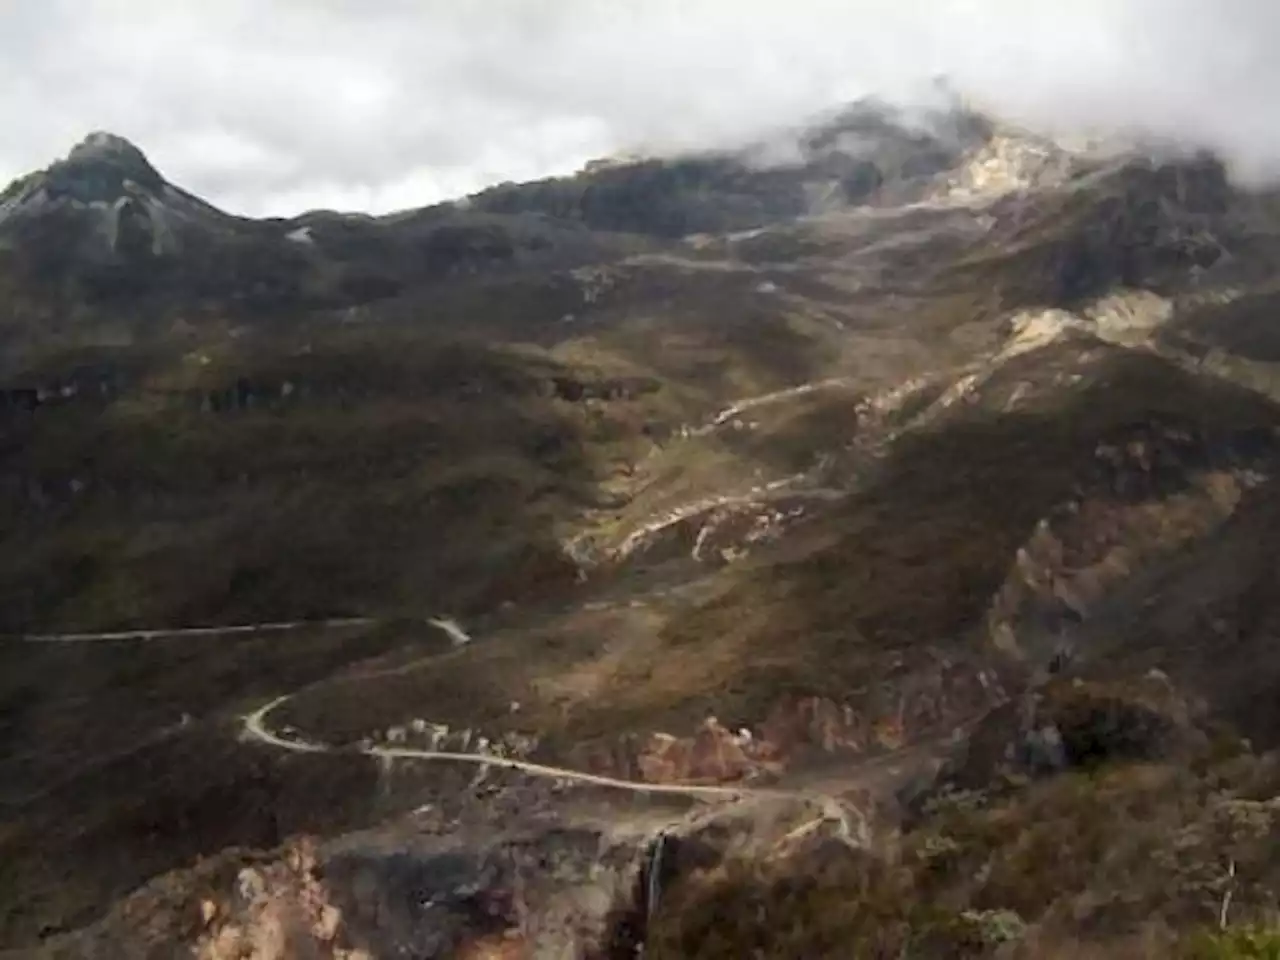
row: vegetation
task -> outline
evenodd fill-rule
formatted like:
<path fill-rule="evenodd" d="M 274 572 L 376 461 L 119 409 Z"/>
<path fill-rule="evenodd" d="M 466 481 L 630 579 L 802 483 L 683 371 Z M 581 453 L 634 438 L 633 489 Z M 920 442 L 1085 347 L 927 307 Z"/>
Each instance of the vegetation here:
<path fill-rule="evenodd" d="M 1174 765 L 1115 765 L 1091 774 L 1072 773 L 979 803 L 945 804 L 891 847 L 862 854 L 833 844 L 771 859 L 756 858 L 688 877 L 668 891 L 655 921 L 648 955 L 695 960 L 749 956 L 764 958 L 1001 956 L 1253 958 L 1275 956 L 1275 928 L 1251 926 L 1249 917 L 1266 918 L 1280 892 L 1280 859 L 1274 842 L 1280 828 L 1274 801 L 1252 799 L 1273 794 L 1280 782 L 1274 762 L 1243 755 L 1193 772 Z M 1222 932 L 1215 928 L 1228 889 L 1234 925 Z"/>
<path fill-rule="evenodd" d="M 801 162 L 778 165 L 723 154 L 597 167 L 570 178 L 494 188 L 460 204 L 381 219 L 318 214 L 288 222 L 245 222 L 200 206 L 162 256 L 138 217 L 109 257 L 75 206 L 18 228 L 0 252 L 0 530 L 0 631 L 25 632 L 374 615 L 380 628 L 129 651 L 0 648 L 0 940 L 23 943 L 88 920 L 145 878 L 238 843 L 268 848 L 294 832 L 343 833 L 387 816 L 388 777 L 351 753 L 284 755 L 235 740 L 235 722 L 255 702 L 299 690 L 272 718 L 339 745 L 418 717 L 481 730 L 529 729 L 549 757 L 601 756 L 625 773 L 639 733 L 687 733 L 709 713 L 758 730 L 799 701 L 816 702 L 874 731 L 847 752 L 879 750 L 881 720 L 929 742 L 1011 693 L 976 729 L 966 761 L 912 790 L 907 818 L 863 852 L 821 841 L 732 861 L 673 882 L 650 925 L 651 958 L 983 957 L 1272 956 L 1280 877 L 1277 768 L 1237 739 L 1277 746 L 1280 509 L 1265 484 L 1280 471 L 1280 407 L 1157 352 L 1125 350 L 1078 332 L 997 362 L 1010 309 L 1072 306 L 1123 283 L 1179 294 L 1211 264 L 1241 269 L 1219 165 L 1130 163 L 991 207 L 980 230 L 968 210 L 921 205 L 886 216 L 800 216 L 824 205 L 913 199 L 991 130 L 978 123 L 926 134 L 856 110 L 803 140 Z M 688 558 L 697 523 L 673 533 L 669 547 L 585 574 L 565 544 L 587 529 L 613 545 L 673 507 L 811 469 L 842 494 L 811 505 L 783 539 L 724 569 Z M 1073 606 L 1079 668 L 1023 697 L 1059 635 L 1034 624 L 1011 650 L 993 644 L 988 619 L 1039 524 L 1074 510 L 1114 552 L 1103 588 Z M 847 385 L 746 414 L 752 426 L 681 435 L 734 400 L 839 375 Z M 1168 504 L 1208 471 L 1229 486 L 1231 517 L 1188 535 Z M 1249 357 L 1272 357 L 1262 296 L 1224 315 Z M 911 380 L 910 401 L 863 447 L 861 401 Z M 1166 552 L 1151 564 L 1124 540 L 1119 512 L 1141 513 Z M 484 640 L 456 649 L 408 624 L 457 615 Z M 1052 730 L 1062 751 L 1052 764 L 1021 762 L 1029 737 Z M 421 775 L 456 800 L 475 771 L 436 767 Z M 1170 462 L 1146 462 L 1153 435 L 1186 437 Z M 878 138 L 876 151 L 842 154 L 841 138 L 860 131 Z M 946 683 L 960 675 L 981 691 L 952 703 Z M 1061 566 L 1070 571 L 1090 544 L 1061 544 Z M 1207 313 L 1182 331 L 1204 347 Z M 1105 451 L 1128 451 L 1136 466 L 1108 467 Z"/>
<path fill-rule="evenodd" d="M 1007 575 L 1013 557 L 1043 516 L 1081 492 L 1082 478 L 1094 476 L 1094 451 L 1100 442 L 1127 442 L 1130 431 L 1153 421 L 1187 427 L 1225 451 L 1268 433 L 1280 414 L 1270 403 L 1242 390 L 1198 380 L 1160 359 L 1114 350 L 1073 391 L 1056 393 L 1050 406 L 997 415 L 979 407 L 943 420 L 933 429 L 905 436 L 859 491 L 824 513 L 821 525 L 798 529 L 779 552 L 765 551 L 727 573 L 719 596 L 673 620 L 662 632 L 660 650 L 646 651 L 646 659 L 626 666 L 609 700 L 598 705 L 581 735 L 614 733 L 642 714 L 657 723 L 691 723 L 711 708 L 728 715 L 759 717 L 788 690 L 841 698 L 879 676 L 891 651 L 907 662 L 937 648 L 957 657 L 983 650 L 984 637 L 974 638 L 992 596 Z M 1026 361 L 1047 376 L 1074 369 L 1075 346 L 1049 347 Z M 1106 500 L 1115 494 L 1100 482 L 1082 495 Z"/>
<path fill-rule="evenodd" d="M 1189 960 L 1280 960 L 1280 930 L 1266 927 L 1242 927 L 1201 934 L 1194 938 L 1188 951 Z"/>

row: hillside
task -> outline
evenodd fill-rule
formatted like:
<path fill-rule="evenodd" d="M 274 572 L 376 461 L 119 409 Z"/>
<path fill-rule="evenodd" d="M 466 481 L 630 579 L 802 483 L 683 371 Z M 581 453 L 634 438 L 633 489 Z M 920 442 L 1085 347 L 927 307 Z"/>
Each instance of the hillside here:
<path fill-rule="evenodd" d="M 322 212 L 263 222 L 229 216 L 165 180 L 136 146 L 102 133 L 0 194 L 0 659 L 0 943 L 26 956 L 328 956 L 633 956 L 638 942 L 653 956 L 1170 956 L 1269 917 L 1276 904 L 1271 791 L 1280 663 L 1272 654 L 1280 417 L 1269 322 L 1280 237 L 1275 197 L 1239 190 L 1214 157 L 1079 152 L 958 107 L 917 118 L 866 102 L 734 152 L 594 164 L 571 178 L 494 187 L 464 201 L 380 218 Z M 1234 858 L 1232 930 L 1215 933 L 1223 855 Z M 1239 813 L 1258 842 L 1206 839 Z"/>

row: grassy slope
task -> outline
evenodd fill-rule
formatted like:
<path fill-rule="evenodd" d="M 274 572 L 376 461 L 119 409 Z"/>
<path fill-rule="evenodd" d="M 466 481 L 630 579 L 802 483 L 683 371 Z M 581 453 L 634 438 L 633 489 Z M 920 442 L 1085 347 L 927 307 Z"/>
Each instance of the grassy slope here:
<path fill-rule="evenodd" d="M 1068 391 L 1049 390 L 1037 403 L 1013 413 L 961 409 L 935 428 L 904 437 L 866 487 L 750 560 L 711 576 L 696 604 L 650 598 L 642 606 L 562 617 L 534 630 L 525 625 L 492 633 L 487 642 L 385 678 L 322 686 L 285 708 L 288 719 L 342 740 L 425 713 L 438 720 L 502 727 L 510 700 L 524 704 L 517 723 L 562 744 L 650 729 L 686 730 L 709 710 L 729 721 L 757 722 L 790 693 L 823 695 L 847 702 L 874 695 L 879 683 L 938 649 L 952 656 L 999 659 L 987 645 L 982 620 L 1017 551 L 1041 519 L 1094 481 L 1098 443 L 1123 441 L 1152 420 L 1199 431 L 1210 444 L 1280 424 L 1280 411 L 1255 395 L 1187 374 L 1157 357 L 1104 348 L 1103 360 L 1078 366 L 1079 344 L 1054 346 L 1023 357 L 1020 373 L 1052 377 L 1064 370 L 1091 370 L 1091 377 Z M 1194 556 L 1213 565 L 1212 547 L 1200 546 Z M 1150 631 L 1151 622 L 1120 627 L 1111 619 L 1113 629 Z"/>
<path fill-rule="evenodd" d="M 73 402 L 7 418 L 4 449 L 12 480 L 2 522 L 10 544 L 0 571 L 8 625 L 59 628 L 416 611 L 477 603 L 488 589 L 514 592 L 567 576 L 552 529 L 559 516 L 590 502 L 601 452 L 630 432 L 625 399 L 593 414 L 552 394 L 553 376 L 594 378 L 535 355 L 477 345 L 444 347 L 423 338 L 363 342 L 319 341 L 307 355 L 231 354 L 188 372 L 176 358 L 138 377 L 111 402 Z M 253 408 L 202 412 L 201 397 L 217 391 L 220 402 L 242 382 L 258 394 Z M 296 392 L 280 398 L 285 382 Z"/>
<path fill-rule="evenodd" d="M 998 415 L 983 412 L 949 422 L 941 429 L 904 437 L 874 483 L 825 517 L 807 550 L 794 543 L 786 550 L 803 556 L 771 562 L 767 555 L 736 575 L 718 598 L 667 627 L 653 663 L 637 666 L 598 709 L 602 731 L 623 724 L 626 715 L 654 718 L 672 710 L 691 717 L 713 705 L 724 713 L 754 715 L 789 688 L 837 696 L 862 686 L 894 650 L 907 651 L 922 644 L 964 644 L 1036 522 L 1068 497 L 1087 472 L 1097 443 L 1153 418 L 1200 426 L 1212 435 L 1280 424 L 1280 410 L 1244 391 L 1196 379 L 1154 357 L 1117 352 L 1093 371 L 1093 380 L 1058 398 L 1055 408 Z"/>

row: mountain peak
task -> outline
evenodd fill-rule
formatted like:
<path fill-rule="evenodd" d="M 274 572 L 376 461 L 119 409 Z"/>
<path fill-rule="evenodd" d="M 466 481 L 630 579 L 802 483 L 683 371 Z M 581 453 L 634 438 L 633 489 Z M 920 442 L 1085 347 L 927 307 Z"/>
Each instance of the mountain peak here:
<path fill-rule="evenodd" d="M 151 167 L 144 153 L 134 144 L 126 138 L 106 131 L 93 131 L 71 149 L 67 159 L 71 161 L 112 163 L 138 167 Z"/>
<path fill-rule="evenodd" d="M 199 226 L 215 227 L 225 219 L 224 214 L 170 185 L 135 144 L 123 137 L 106 131 L 94 131 L 72 147 L 65 157 L 20 179 L 0 193 L 0 246 L 21 250 L 44 264 L 59 262 L 74 270 L 75 263 L 120 263 L 141 257 L 146 260 L 180 251 L 183 236 Z"/>
<path fill-rule="evenodd" d="M 53 164 L 47 172 L 54 184 L 83 199 L 108 199 L 101 194 L 120 195 L 127 180 L 149 189 L 160 189 L 165 181 L 140 149 L 126 138 L 105 131 L 94 131 L 73 147 L 65 159 Z"/>

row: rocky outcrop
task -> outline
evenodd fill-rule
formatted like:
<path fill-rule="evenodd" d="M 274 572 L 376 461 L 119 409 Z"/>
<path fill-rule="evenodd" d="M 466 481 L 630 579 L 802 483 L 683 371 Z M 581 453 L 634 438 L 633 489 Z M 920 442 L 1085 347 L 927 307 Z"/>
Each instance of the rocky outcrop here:
<path fill-rule="evenodd" d="M 1005 583 L 996 594 L 988 615 L 988 630 L 995 646 L 1015 655 L 1047 663 L 1075 624 L 1088 620 L 1106 599 L 1137 575 L 1152 570 L 1176 557 L 1183 548 L 1208 536 L 1233 516 L 1244 497 L 1270 475 L 1275 439 L 1266 433 L 1210 438 L 1170 424 L 1151 424 L 1095 448 L 1093 477 L 1080 494 L 1041 520 L 1017 554 Z"/>
<path fill-rule="evenodd" d="M 750 737 L 730 732 L 713 717 L 708 717 L 692 737 L 680 738 L 661 733 L 651 734 L 640 748 L 636 762 L 641 777 L 648 782 L 663 783 L 737 781 L 749 776 L 757 766 L 749 752 L 751 744 Z"/>
<path fill-rule="evenodd" d="M 45 170 L 19 180 L 0 196 L 0 243 L 50 245 L 59 241 L 72 247 L 76 255 L 98 263 L 123 264 L 172 257 L 184 250 L 184 234 L 193 227 L 222 233 L 244 228 L 232 217 L 169 185 L 135 144 L 112 134 L 97 131 L 75 146 L 66 157 Z"/>
<path fill-rule="evenodd" d="M 779 702 L 761 724 L 753 745 L 753 754 L 763 760 L 784 765 L 816 756 L 871 757 L 898 750 L 931 737 L 946 733 L 1006 698 L 997 671 L 972 664 L 941 659 L 910 671 L 897 681 L 888 681 L 862 701 L 840 702 L 817 696 L 799 697 Z"/>
<path fill-rule="evenodd" d="M 657 783 L 751 783 L 776 777 L 793 765 L 828 758 L 868 759 L 896 751 L 933 737 L 944 736 L 1007 698 L 996 670 L 940 658 L 907 673 L 903 679 L 887 683 L 862 700 L 842 702 L 820 696 L 798 696 L 781 700 L 756 724 L 731 728 L 711 716 L 703 720 L 692 734 L 681 736 L 660 732 L 580 745 L 569 752 L 569 765 L 608 775 Z"/>
<path fill-rule="evenodd" d="M 655 810 L 632 825 L 615 812 L 604 818 L 525 804 L 508 809 L 501 822 L 483 816 L 425 826 L 409 820 L 325 842 L 302 838 L 274 854 L 230 852 L 148 883 L 90 929 L 50 939 L 32 955 L 43 960 L 69 956 L 94 958 L 190 956 L 199 960 L 382 960 L 386 958 L 581 958 L 630 960 L 642 950 L 650 920 L 672 887 L 737 855 L 771 856 L 775 851 L 794 852 L 797 843 L 832 841 L 852 847 L 863 832 L 861 811 L 833 804 L 829 810 L 805 800 L 776 799 L 702 810 L 686 816 Z"/>
<path fill-rule="evenodd" d="M 1174 161 L 1129 155 L 1068 181 L 1058 193 L 1043 192 L 1029 203 L 1015 193 L 1003 198 L 992 208 L 1000 227 L 1021 248 L 1004 267 L 1014 267 L 995 280 L 1007 307 L 1084 303 L 1117 287 L 1162 290 L 1175 287 L 1224 260 L 1233 239 L 1222 215 L 1233 201 L 1224 165 L 1211 155 Z"/>
<path fill-rule="evenodd" d="M 937 198 L 954 202 L 973 202 L 1007 193 L 1027 191 L 1042 185 L 1057 185 L 1084 167 L 1084 158 L 1049 140 L 1020 131 L 1000 130 L 971 154 L 962 165 L 942 176 L 934 194 Z"/>
<path fill-rule="evenodd" d="M 289 851 L 283 860 L 258 867 L 244 867 L 236 876 L 235 887 L 229 897 L 207 896 L 199 900 L 199 914 L 203 928 L 191 950 L 196 960 L 282 960 L 305 955 L 325 960 L 373 960 L 367 950 L 347 948 L 338 943 L 343 914 L 331 901 L 328 891 L 320 880 L 315 845 L 304 841 Z"/>

